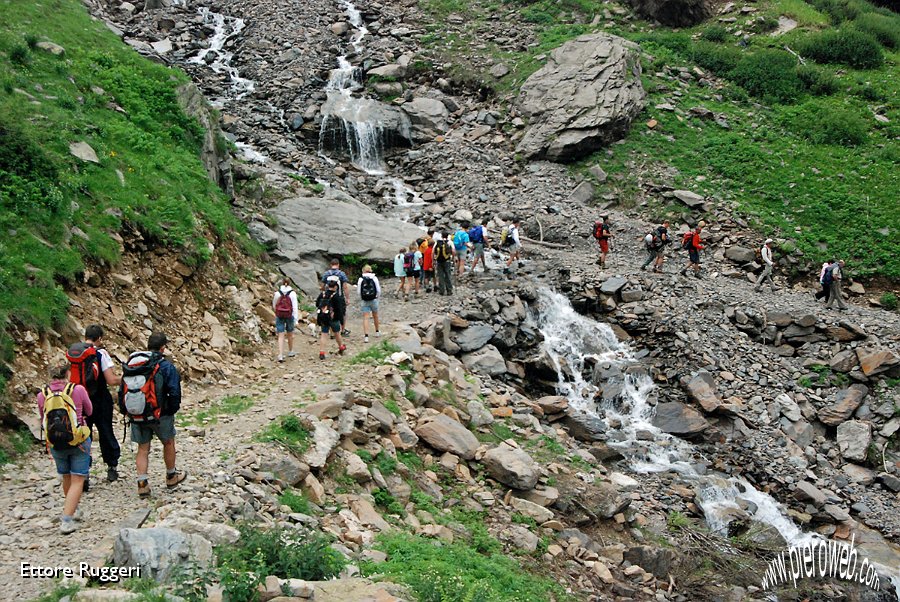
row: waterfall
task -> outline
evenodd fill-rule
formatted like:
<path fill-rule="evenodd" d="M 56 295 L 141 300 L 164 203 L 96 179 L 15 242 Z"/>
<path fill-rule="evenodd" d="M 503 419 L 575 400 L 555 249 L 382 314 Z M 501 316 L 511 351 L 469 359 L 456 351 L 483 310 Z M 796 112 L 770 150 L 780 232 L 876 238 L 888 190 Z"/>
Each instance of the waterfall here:
<path fill-rule="evenodd" d="M 700 460 L 698 449 L 686 441 L 663 432 L 651 423 L 656 409 L 651 401 L 655 387 L 650 377 L 640 369 L 630 345 L 620 342 L 609 326 L 581 315 L 574 310 L 565 296 L 543 288 L 540 292 L 537 324 L 544 337 L 543 347 L 558 374 L 557 390 L 567 398 L 572 409 L 619 425 L 611 432 L 607 444 L 623 453 L 634 473 L 673 471 L 697 492 L 696 498 L 710 531 L 727 535 L 728 511 L 742 508 L 755 521 L 772 527 L 791 545 L 800 545 L 820 538 L 818 534 L 805 533 L 788 517 L 782 505 L 769 495 L 756 489 L 744 479 L 715 474 L 706 474 L 696 470 L 694 460 Z M 612 399 L 602 400 L 602 388 L 584 373 L 592 366 L 606 363 L 618 368 L 622 375 L 621 392 Z M 900 573 L 896 566 L 875 565 L 887 575 L 895 589 L 900 583 Z M 652 440 L 646 440 L 649 432 Z"/>
<path fill-rule="evenodd" d="M 199 11 L 204 23 L 213 26 L 215 32 L 209 41 L 209 46 L 187 61 L 193 64 L 200 64 L 207 63 L 216 74 L 225 74 L 231 85 L 231 93 L 234 99 L 240 99 L 255 90 L 255 83 L 251 80 L 241 77 L 237 68 L 230 64 L 234 53 L 224 49 L 227 43 L 239 35 L 246 25 L 243 19 L 223 15 L 211 11 L 205 7 L 201 7 Z"/>

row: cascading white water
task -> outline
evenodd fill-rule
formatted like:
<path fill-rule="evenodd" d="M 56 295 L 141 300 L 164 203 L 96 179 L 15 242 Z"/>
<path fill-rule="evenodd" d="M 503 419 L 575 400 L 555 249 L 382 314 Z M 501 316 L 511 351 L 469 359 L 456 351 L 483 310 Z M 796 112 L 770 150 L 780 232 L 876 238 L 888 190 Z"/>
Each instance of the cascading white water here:
<path fill-rule="evenodd" d="M 610 326 L 578 314 L 563 295 L 544 288 L 540 293 L 537 323 L 544 337 L 544 348 L 558 374 L 558 392 L 567 397 L 572 408 L 591 416 L 619 424 L 606 443 L 617 448 L 629 461 L 632 469 L 639 473 L 671 471 L 676 473 L 697 492 L 697 501 L 711 530 L 720 533 L 727 533 L 729 510 L 742 509 L 755 521 L 772 527 L 791 545 L 801 545 L 821 536 L 804 532 L 788 518 L 782 506 L 772 497 L 756 489 L 743 479 L 714 474 L 702 474 L 694 466 L 693 458 L 700 459 L 694 446 L 683 440 L 660 431 L 652 422 L 655 409 L 651 401 L 655 384 L 645 373 L 628 373 L 627 368 L 637 366 L 631 347 L 618 341 Z M 621 392 L 615 400 L 597 401 L 602 395 L 602 389 L 584 374 L 586 368 L 603 362 L 615 365 L 624 374 Z M 894 588 L 900 587 L 900 568 L 876 564 L 873 560 L 874 566 L 888 575 Z M 647 433 L 651 434 L 652 440 L 647 441 Z"/>
<path fill-rule="evenodd" d="M 187 61 L 190 63 L 197 64 L 207 63 L 215 73 L 227 75 L 228 80 L 231 84 L 231 96 L 235 99 L 240 99 L 255 90 L 255 83 L 251 80 L 241 77 L 237 68 L 230 64 L 234 53 L 225 49 L 226 44 L 233 38 L 239 35 L 246 25 L 245 20 L 213 12 L 205 7 L 200 7 L 199 12 L 205 24 L 213 25 L 214 33 L 209 42 L 209 46 Z M 212 55 L 212 60 L 207 59 L 208 55 Z M 224 99 L 218 102 L 223 103 Z"/>

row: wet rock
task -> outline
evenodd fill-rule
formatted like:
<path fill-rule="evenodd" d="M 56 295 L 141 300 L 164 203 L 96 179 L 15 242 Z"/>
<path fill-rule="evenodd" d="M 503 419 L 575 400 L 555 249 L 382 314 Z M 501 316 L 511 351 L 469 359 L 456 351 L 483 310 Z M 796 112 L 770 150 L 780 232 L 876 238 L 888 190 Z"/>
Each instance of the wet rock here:
<path fill-rule="evenodd" d="M 682 436 L 691 436 L 701 433 L 709 427 L 709 423 L 699 412 L 679 402 L 668 402 L 659 404 L 652 422 L 654 426 L 667 433 Z"/>
<path fill-rule="evenodd" d="M 568 432 L 571 436 L 581 441 L 591 442 L 603 440 L 609 427 L 605 421 L 597 416 L 570 410 L 568 414 L 560 423 Z"/>
<path fill-rule="evenodd" d="M 503 443 L 485 453 L 482 461 L 488 473 L 496 480 L 514 489 L 525 490 L 531 489 L 536 485 L 539 475 L 539 468 L 528 454 L 521 449 Z"/>
<path fill-rule="evenodd" d="M 424 419 L 415 430 L 415 434 L 431 446 L 440 451 L 447 451 L 467 460 L 473 459 L 480 444 L 475 436 L 460 423 L 442 414 L 438 414 Z"/>
<path fill-rule="evenodd" d="M 801 502 L 809 502 L 817 507 L 821 507 L 827 502 L 827 495 L 812 484 L 806 481 L 801 481 L 795 488 L 793 494 L 796 499 Z"/>
<path fill-rule="evenodd" d="M 856 461 L 864 461 L 871 441 L 871 425 L 860 421 L 853 420 L 842 423 L 838 426 L 836 439 L 842 456 L 845 460 Z"/>
<path fill-rule="evenodd" d="M 833 426 L 839 425 L 849 418 L 861 404 L 863 399 L 868 393 L 868 388 L 862 384 L 857 384 L 840 391 L 836 394 L 835 402 L 819 410 L 818 415 L 819 420 L 825 424 Z"/>
<path fill-rule="evenodd" d="M 545 66 L 530 76 L 522 86 L 519 101 L 522 112 L 530 118 L 530 126 L 515 151 L 530 159 L 544 158 L 554 161 L 572 161 L 620 138 L 644 106 L 645 93 L 640 80 L 640 62 L 637 58 L 638 46 L 621 38 L 602 33 L 581 35 L 553 50 Z"/>

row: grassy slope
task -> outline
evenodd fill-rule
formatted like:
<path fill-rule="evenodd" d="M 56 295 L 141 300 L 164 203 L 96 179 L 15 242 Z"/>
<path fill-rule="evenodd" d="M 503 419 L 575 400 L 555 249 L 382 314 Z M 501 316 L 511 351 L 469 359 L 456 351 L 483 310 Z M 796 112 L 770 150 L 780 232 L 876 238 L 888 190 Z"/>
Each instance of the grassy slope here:
<path fill-rule="evenodd" d="M 68 300 L 60 285 L 73 281 L 88 260 L 115 263 L 121 248 L 114 234 L 121 231 L 127 246 L 131 226 L 163 245 L 184 249 L 185 260 L 200 263 L 209 257 L 208 235 L 226 236 L 240 227 L 223 195 L 210 183 L 199 159 L 200 125 L 180 112 L 174 90 L 188 79 L 183 73 L 145 60 L 120 41 L 99 22 L 92 19 L 78 0 L 0 0 L 0 247 L 0 330 L 5 331 L 12 321 L 39 329 L 54 326 L 64 319 Z M 69 143 L 83 141 L 91 144 L 101 164 L 84 163 L 69 154 Z M 65 47 L 65 56 L 57 57 L 35 46 L 44 39 Z M 10 341 L 0 334 L 0 347 L 9 357 Z M 71 234 L 73 225 L 87 235 Z"/>
<path fill-rule="evenodd" d="M 508 12 L 532 24 L 538 34 L 538 44 L 526 52 L 508 53 L 484 44 L 481 53 L 503 60 L 513 71 L 499 85 L 499 91 L 512 93 L 542 63 L 537 57 L 568 39 L 589 31 L 606 30 L 640 42 L 646 54 L 644 83 L 649 92 L 648 107 L 624 141 L 575 167 L 600 163 L 612 176 L 599 192 L 618 192 L 626 204 L 638 197 L 639 180 L 653 179 L 655 168 L 670 165 L 678 169 L 673 185 L 736 202 L 764 234 L 784 237 L 815 262 L 833 254 L 845 257 L 856 275 L 871 274 L 900 279 L 900 255 L 895 252 L 900 225 L 896 191 L 900 190 L 900 89 L 897 48 L 884 48 L 884 65 L 876 69 L 860 70 L 841 65 L 820 65 L 820 70 L 836 84 L 834 92 L 815 98 L 804 90 L 788 101 L 754 97 L 723 77 L 723 90 L 704 89 L 695 80 L 681 86 L 668 77 L 674 67 L 693 67 L 698 34 L 716 24 L 716 19 L 676 34 L 666 28 L 654 29 L 646 23 L 603 13 L 609 7 L 592 0 L 543 0 L 502 4 L 488 0 L 421 0 L 438 24 L 449 12 L 480 15 L 483 21 L 496 11 Z M 723 41 L 709 43 L 744 56 L 766 49 L 798 48 L 815 31 L 831 28 L 836 20 L 801 0 L 770 0 L 752 5 L 760 10 L 750 15 L 729 14 L 738 21 L 727 25 Z M 818 126 L 823 113 L 851 117 L 862 130 L 862 142 L 853 146 L 812 142 L 807 131 Z M 437 32 L 423 40 L 443 57 L 472 53 L 471 36 L 464 34 L 441 37 Z M 798 29 L 776 39 L 761 30 L 782 14 L 798 20 Z M 700 105 L 726 116 L 730 129 L 688 116 L 688 109 Z M 748 47 L 740 47 L 734 31 L 753 34 Z M 664 102 L 675 104 L 679 114 L 653 108 Z M 866 2 L 850 0 L 856 11 L 872 10 Z M 875 108 L 891 121 L 887 125 L 874 120 Z M 642 124 L 652 118 L 661 124 L 652 131 Z M 900 30 L 900 16 L 884 16 Z M 483 74 L 469 72 L 463 75 L 478 80 Z M 601 15 L 598 26 L 589 26 L 595 15 Z M 469 55 L 460 65 L 477 64 Z"/>

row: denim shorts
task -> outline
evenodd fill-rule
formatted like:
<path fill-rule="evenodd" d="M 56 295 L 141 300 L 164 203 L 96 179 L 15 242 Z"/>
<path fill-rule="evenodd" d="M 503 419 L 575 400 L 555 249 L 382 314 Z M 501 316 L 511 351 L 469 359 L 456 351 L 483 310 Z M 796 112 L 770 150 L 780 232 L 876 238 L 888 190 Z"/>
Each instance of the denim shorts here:
<path fill-rule="evenodd" d="M 326 334 L 330 332 L 336 333 L 340 333 L 342 329 L 342 323 L 339 321 L 332 321 L 334 322 L 327 323 L 321 326 L 322 333 Z"/>
<path fill-rule="evenodd" d="M 162 442 L 164 443 L 175 438 L 176 434 L 174 415 L 163 415 L 156 421 L 140 423 L 134 422 L 131 425 L 131 441 L 138 444 L 149 444 L 154 435 Z"/>
<path fill-rule="evenodd" d="M 282 333 L 286 332 L 291 333 L 294 331 L 295 325 L 295 320 L 292 318 L 286 318 L 276 317 L 276 333 Z"/>
<path fill-rule="evenodd" d="M 374 299 L 369 301 L 362 300 L 360 306 L 361 312 L 362 314 L 373 313 L 377 313 L 379 309 L 379 299 Z"/>
<path fill-rule="evenodd" d="M 88 476 L 91 462 L 90 449 L 92 439 L 88 438 L 81 445 L 62 449 L 50 448 L 50 452 L 55 462 L 58 475 L 65 475 Z"/>

